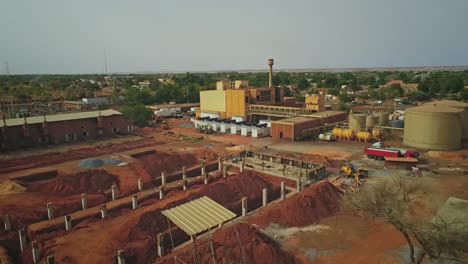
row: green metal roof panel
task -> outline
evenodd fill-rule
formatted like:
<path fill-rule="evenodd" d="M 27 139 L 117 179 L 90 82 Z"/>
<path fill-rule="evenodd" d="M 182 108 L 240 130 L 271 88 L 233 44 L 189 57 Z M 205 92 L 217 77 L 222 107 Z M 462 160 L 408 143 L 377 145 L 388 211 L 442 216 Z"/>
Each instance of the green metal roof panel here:
<path fill-rule="evenodd" d="M 99 111 L 89 111 L 87 112 L 79 112 L 62 114 L 50 115 L 46 115 L 46 122 L 55 122 L 73 120 L 91 118 L 97 118 L 99 115 Z M 14 119 L 6 119 L 6 126 L 19 126 L 24 124 L 24 118 L 16 118 Z M 25 121 L 29 124 L 33 124 L 42 123 L 44 120 L 44 116 L 37 116 L 33 117 L 27 117 Z M 100 111 L 102 116 L 122 115 L 121 113 L 115 110 L 109 109 Z M 4 120 L 0 120 L 0 127 L 3 127 L 5 125 L 3 121 Z"/>
<path fill-rule="evenodd" d="M 161 213 L 169 218 L 169 219 L 186 233 L 191 236 L 200 233 L 209 229 L 237 217 L 234 213 L 225 208 L 208 197 L 206 196 L 195 200 L 164 211 Z"/>

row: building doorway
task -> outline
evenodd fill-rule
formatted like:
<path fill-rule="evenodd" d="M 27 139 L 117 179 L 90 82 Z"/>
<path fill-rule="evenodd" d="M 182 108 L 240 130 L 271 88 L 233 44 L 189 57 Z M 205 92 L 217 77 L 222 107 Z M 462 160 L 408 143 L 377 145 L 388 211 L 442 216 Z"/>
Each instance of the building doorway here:
<path fill-rule="evenodd" d="M 284 138 L 283 137 L 283 132 L 280 132 L 280 139 Z"/>

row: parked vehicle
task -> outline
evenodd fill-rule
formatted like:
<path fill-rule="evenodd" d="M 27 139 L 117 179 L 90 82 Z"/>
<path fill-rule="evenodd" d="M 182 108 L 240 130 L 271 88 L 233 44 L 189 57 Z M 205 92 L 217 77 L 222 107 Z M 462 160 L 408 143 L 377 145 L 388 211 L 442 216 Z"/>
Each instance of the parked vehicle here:
<path fill-rule="evenodd" d="M 386 157 L 405 158 L 417 158 L 420 154 L 414 150 L 399 149 L 391 148 L 383 148 L 369 147 L 365 147 L 364 152 L 368 158 L 373 159 L 377 159 L 382 160 Z"/>
<path fill-rule="evenodd" d="M 164 108 L 157 110 L 154 111 L 155 116 L 161 117 L 165 117 L 176 116 L 176 115 L 181 113 L 181 108 L 179 107 L 175 107 L 171 108 Z"/>

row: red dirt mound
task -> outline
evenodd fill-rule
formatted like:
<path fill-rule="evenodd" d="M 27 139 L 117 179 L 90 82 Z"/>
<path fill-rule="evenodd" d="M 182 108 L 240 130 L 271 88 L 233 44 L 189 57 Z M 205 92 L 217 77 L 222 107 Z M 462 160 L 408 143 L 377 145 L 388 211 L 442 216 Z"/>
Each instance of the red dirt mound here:
<path fill-rule="evenodd" d="M 297 259 L 291 254 L 282 249 L 277 243 L 259 230 L 251 225 L 244 223 L 239 223 L 235 227 L 239 236 L 238 241 L 237 236 L 234 228 L 226 228 L 214 234 L 213 239 L 214 244 L 217 246 L 217 255 L 222 256 L 222 247 L 229 248 L 234 248 L 233 252 L 236 256 L 240 260 L 242 256 L 239 247 L 239 241 L 241 241 L 246 263 L 269 263 L 267 264 L 276 263 L 280 264 L 287 263 L 298 263 Z"/>
<path fill-rule="evenodd" d="M 271 223 L 276 223 L 282 226 L 292 227 L 295 226 L 303 226 L 315 223 L 321 219 L 335 214 L 339 210 L 341 191 L 331 183 L 327 181 L 322 181 L 305 189 L 301 193 L 297 194 L 283 202 L 271 206 L 259 212 L 257 216 L 249 220 L 250 223 L 258 224 L 263 229 Z"/>
<path fill-rule="evenodd" d="M 276 242 L 251 225 L 244 223 L 240 223 L 235 226 L 240 239 L 238 239 L 234 227 L 228 227 L 216 232 L 213 236 L 213 244 L 216 254 L 217 263 L 230 263 L 241 260 L 245 257 L 245 263 L 286 264 L 284 263 L 290 264 L 299 263 L 299 261 L 291 254 L 282 249 Z M 175 263 L 173 255 L 169 255 L 154 262 L 156 264 L 170 264 Z M 210 252 L 209 250 L 199 250 L 199 257 L 202 261 L 211 261 Z M 240 240 L 242 247 L 242 251 L 239 245 L 239 240 Z M 183 259 L 186 254 L 179 256 Z"/>
<path fill-rule="evenodd" d="M 170 173 L 181 170 L 183 166 L 189 167 L 196 164 L 198 160 L 194 155 L 186 153 L 179 154 L 163 153 L 155 153 L 153 154 L 147 155 L 140 158 L 134 162 L 134 167 L 139 171 L 143 171 L 149 174 L 154 178 L 159 178 L 162 172 Z"/>
<path fill-rule="evenodd" d="M 102 190 L 103 191 L 111 188 L 112 184 L 119 183 L 118 178 L 114 175 L 110 174 L 104 170 L 89 170 L 70 175 L 61 175 L 54 179 L 54 180 L 39 184 L 33 184 L 29 190 L 33 191 L 57 193 L 69 195 L 76 194 L 98 192 L 96 191 Z"/>

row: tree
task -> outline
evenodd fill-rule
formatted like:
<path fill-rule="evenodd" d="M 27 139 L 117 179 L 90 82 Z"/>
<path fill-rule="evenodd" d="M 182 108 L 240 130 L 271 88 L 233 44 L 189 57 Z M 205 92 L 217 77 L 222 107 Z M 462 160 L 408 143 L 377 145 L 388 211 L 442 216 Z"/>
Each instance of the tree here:
<path fill-rule="evenodd" d="M 462 90 L 459 94 L 459 95 L 461 99 L 462 100 L 466 103 L 468 100 L 468 89 L 466 88 Z"/>
<path fill-rule="evenodd" d="M 423 102 L 430 99 L 430 96 L 428 94 L 421 91 L 413 91 L 408 95 L 408 99 L 411 101 L 416 102 Z"/>
<path fill-rule="evenodd" d="M 133 121 L 134 124 L 139 126 L 141 127 L 145 126 L 147 122 L 153 119 L 153 115 L 150 109 L 145 106 L 146 105 L 140 104 L 136 104 L 138 105 L 133 105 L 127 106 L 122 109 L 122 114 L 127 118 Z"/>
<path fill-rule="evenodd" d="M 434 193 L 430 186 L 421 181 L 421 178 L 416 179 L 407 177 L 397 176 L 387 179 L 382 179 L 372 185 L 366 186 L 356 192 L 352 192 L 345 194 L 342 201 L 344 208 L 350 209 L 358 213 L 381 218 L 400 232 L 407 242 L 410 250 L 410 263 L 413 264 L 422 262 L 426 256 L 432 259 L 455 259 L 460 258 L 465 254 L 468 247 L 468 224 L 462 221 L 466 219 L 454 219 L 448 220 L 432 212 L 432 216 L 427 216 L 427 209 L 431 209 L 434 199 L 430 194 Z M 419 254 L 415 254 L 415 246 L 418 242 L 422 249 Z"/>
<path fill-rule="evenodd" d="M 309 88 L 310 84 L 307 80 L 308 79 L 302 78 L 298 80 L 297 87 L 298 90 L 304 90 L 308 88 Z"/>

